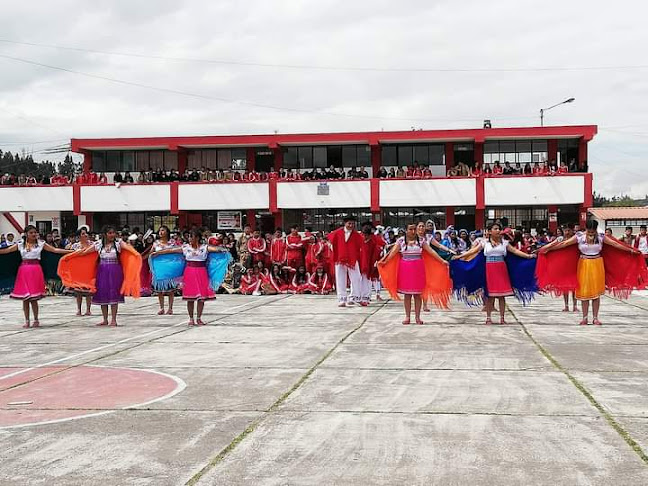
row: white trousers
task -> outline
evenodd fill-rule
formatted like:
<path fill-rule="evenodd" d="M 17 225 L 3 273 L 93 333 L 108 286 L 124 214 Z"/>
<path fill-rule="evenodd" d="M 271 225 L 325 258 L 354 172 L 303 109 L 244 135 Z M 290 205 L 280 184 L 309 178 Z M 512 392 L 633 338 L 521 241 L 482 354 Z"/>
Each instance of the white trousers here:
<path fill-rule="evenodd" d="M 347 302 L 347 275 L 351 285 L 351 293 L 349 300 L 356 302 L 360 300 L 361 276 L 358 263 L 356 262 L 355 267 L 351 268 L 345 265 L 336 263 L 335 266 L 336 290 L 339 302 Z"/>
<path fill-rule="evenodd" d="M 361 274 L 360 293 L 360 300 L 364 302 L 370 302 L 372 287 L 372 280 Z"/>

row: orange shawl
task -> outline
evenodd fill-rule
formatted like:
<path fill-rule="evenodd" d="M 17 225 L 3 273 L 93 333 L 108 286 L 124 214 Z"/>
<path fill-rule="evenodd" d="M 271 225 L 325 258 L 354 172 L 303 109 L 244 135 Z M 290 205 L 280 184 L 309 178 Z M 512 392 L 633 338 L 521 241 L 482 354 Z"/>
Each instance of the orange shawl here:
<path fill-rule="evenodd" d="M 426 300 L 431 300 L 435 306 L 441 309 L 448 309 L 450 297 L 452 293 L 452 281 L 450 277 L 448 266 L 440 262 L 424 251 L 422 254 L 425 270 L 426 284 L 421 297 Z M 398 293 L 398 272 L 401 255 L 399 252 L 385 264 L 379 266 L 379 272 L 383 286 L 387 289 L 391 297 L 396 300 L 400 300 Z"/>
<path fill-rule="evenodd" d="M 59 262 L 58 271 L 64 286 L 71 288 L 86 289 L 92 292 L 96 292 L 96 274 L 98 263 L 98 255 L 94 252 L 86 254 L 79 252 L 75 252 L 63 256 Z M 142 261 L 141 255 L 135 249 L 128 245 L 122 245 L 119 257 L 124 275 L 124 279 L 120 291 L 125 296 L 139 297 L 141 289 L 140 276 Z"/>

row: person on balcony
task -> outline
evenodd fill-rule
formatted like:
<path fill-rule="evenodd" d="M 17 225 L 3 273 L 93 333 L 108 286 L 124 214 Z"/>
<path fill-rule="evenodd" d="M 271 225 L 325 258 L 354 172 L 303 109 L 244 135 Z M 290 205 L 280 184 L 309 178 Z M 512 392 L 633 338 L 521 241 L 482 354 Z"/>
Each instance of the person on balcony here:
<path fill-rule="evenodd" d="M 376 175 L 377 178 L 386 178 L 388 177 L 388 173 L 386 169 L 383 167 L 381 167 Z"/>
<path fill-rule="evenodd" d="M 499 161 L 496 161 L 494 164 L 493 170 L 492 174 L 498 176 L 503 174 L 503 169 Z"/>
<path fill-rule="evenodd" d="M 396 171 L 396 178 L 405 178 L 406 174 L 404 168 L 402 167 L 398 167 Z"/>
<path fill-rule="evenodd" d="M 412 177 L 416 179 L 421 179 L 423 176 L 423 170 L 419 167 L 418 163 L 415 163 L 412 173 Z"/>
<path fill-rule="evenodd" d="M 395 178 L 397 177 L 395 168 L 391 167 L 388 173 L 388 178 Z"/>
<path fill-rule="evenodd" d="M 514 170 L 512 166 L 511 168 L 510 162 L 506 161 L 503 170 L 503 175 L 514 175 L 515 171 Z"/>
<path fill-rule="evenodd" d="M 486 163 L 483 170 L 483 175 L 492 175 L 493 173 L 491 166 L 489 163 Z"/>
<path fill-rule="evenodd" d="M 516 162 L 515 166 L 513 170 L 513 174 L 517 175 L 521 175 L 523 171 L 520 162 Z"/>
<path fill-rule="evenodd" d="M 533 166 L 533 175 L 538 176 L 544 175 L 543 174 L 543 169 L 540 164 L 541 163 L 535 162 Z"/>
<path fill-rule="evenodd" d="M 423 169 L 422 173 L 422 177 L 427 179 L 433 177 L 433 173 L 431 167 L 432 166 L 427 166 Z"/>
<path fill-rule="evenodd" d="M 522 171 L 522 174 L 525 175 L 531 175 L 533 174 L 533 170 L 530 163 L 528 162 L 527 162 L 524 167 Z"/>

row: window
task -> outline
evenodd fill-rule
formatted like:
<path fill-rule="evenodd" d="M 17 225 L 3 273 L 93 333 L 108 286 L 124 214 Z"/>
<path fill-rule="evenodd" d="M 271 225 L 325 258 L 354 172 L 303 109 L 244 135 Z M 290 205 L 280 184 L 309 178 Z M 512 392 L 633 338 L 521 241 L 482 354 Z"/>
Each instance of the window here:
<path fill-rule="evenodd" d="M 415 162 L 422 166 L 433 165 L 445 165 L 445 144 L 386 144 L 381 146 L 381 161 L 383 167 L 400 166 L 411 166 Z M 368 157 L 366 165 L 370 165 L 370 152 L 368 152 Z"/>
<path fill-rule="evenodd" d="M 231 168 L 235 170 L 245 170 L 247 167 L 247 148 L 236 148 L 231 150 Z"/>
<path fill-rule="evenodd" d="M 413 164 L 413 147 L 410 145 L 398 145 L 398 166 L 409 166 Z"/>
<path fill-rule="evenodd" d="M 93 170 L 98 173 L 104 172 L 106 171 L 106 167 L 105 152 L 101 151 L 92 152 L 92 162 Z"/>
<path fill-rule="evenodd" d="M 357 149 L 355 145 L 346 145 L 342 147 L 342 163 L 343 167 L 357 167 Z"/>
<path fill-rule="evenodd" d="M 317 146 L 313 148 L 313 166 L 317 168 L 327 168 L 327 146 Z"/>
<path fill-rule="evenodd" d="M 299 166 L 298 151 L 298 147 L 287 147 L 283 159 L 283 168 L 288 169 L 297 169 Z"/>
<path fill-rule="evenodd" d="M 489 141 L 484 143 L 484 151 L 483 162 L 492 164 L 496 161 L 503 163 L 508 161 L 512 164 L 519 163 L 523 164 L 531 162 L 542 162 L 547 160 L 547 140 L 507 140 L 505 141 Z"/>
<path fill-rule="evenodd" d="M 307 168 L 309 169 L 313 167 L 313 147 L 299 147 L 298 150 L 299 168 Z"/>
<path fill-rule="evenodd" d="M 397 151 L 396 146 L 390 146 L 386 145 L 382 147 L 381 161 L 383 167 L 397 166 L 398 162 Z"/>
<path fill-rule="evenodd" d="M 370 146 L 366 145 L 357 145 L 357 165 L 361 167 L 371 167 L 371 150 Z"/>
<path fill-rule="evenodd" d="M 130 151 L 126 152 L 122 152 L 122 160 L 121 162 L 122 166 L 122 170 L 125 171 L 131 172 L 135 170 L 135 160 L 134 153 Z"/>
<path fill-rule="evenodd" d="M 414 145 L 414 161 L 421 165 L 429 165 L 429 145 Z"/>
<path fill-rule="evenodd" d="M 106 151 L 106 172 L 116 172 L 122 170 L 120 162 L 121 156 L 120 152 L 116 151 Z"/>

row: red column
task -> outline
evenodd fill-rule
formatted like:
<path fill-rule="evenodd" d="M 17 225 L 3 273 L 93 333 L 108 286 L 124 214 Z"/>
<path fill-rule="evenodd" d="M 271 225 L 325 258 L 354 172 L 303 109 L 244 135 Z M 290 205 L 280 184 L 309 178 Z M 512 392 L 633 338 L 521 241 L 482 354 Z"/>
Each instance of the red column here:
<path fill-rule="evenodd" d="M 480 230 L 484 228 L 485 216 L 485 210 L 483 209 L 476 209 L 475 212 L 475 230 Z"/>
<path fill-rule="evenodd" d="M 78 217 L 81 213 L 81 187 L 76 183 L 72 183 L 73 195 L 73 215 Z"/>
<path fill-rule="evenodd" d="M 448 206 L 447 208 L 446 206 L 446 227 L 455 224 L 455 216 L 454 212 L 455 208 L 453 207 Z"/>
<path fill-rule="evenodd" d="M 484 146 L 484 142 L 482 141 L 475 141 L 474 146 L 474 155 L 475 167 L 482 167 L 483 165 Z"/>
<path fill-rule="evenodd" d="M 175 215 L 179 214 L 179 182 L 171 182 L 170 187 L 170 214 Z"/>
<path fill-rule="evenodd" d="M 374 178 L 370 179 L 370 210 L 373 212 L 379 212 L 380 208 L 380 179 L 374 177 Z"/>
<path fill-rule="evenodd" d="M 583 207 L 589 208 L 593 206 L 593 173 L 588 173 L 584 175 L 585 180 L 584 181 L 584 200 Z"/>
<path fill-rule="evenodd" d="M 454 143 L 450 142 L 446 142 L 445 145 L 445 156 L 446 174 L 448 170 L 454 166 Z M 453 218 L 454 220 L 454 215 Z"/>
<path fill-rule="evenodd" d="M 84 212 L 82 213 L 85 217 L 86 224 L 91 232 L 93 229 L 93 219 L 94 213 L 92 212 Z"/>
<path fill-rule="evenodd" d="M 273 148 L 274 156 L 274 167 L 275 171 L 279 172 L 283 165 L 283 153 L 281 149 L 282 148 L 278 146 Z"/>
<path fill-rule="evenodd" d="M 84 151 L 82 152 L 83 156 L 83 173 L 85 174 L 89 173 L 92 169 L 92 152 L 90 151 Z"/>
<path fill-rule="evenodd" d="M 254 171 L 256 167 L 255 158 L 255 148 L 253 147 L 248 147 L 246 150 L 246 167 L 247 171 Z"/>
<path fill-rule="evenodd" d="M 184 174 L 187 169 L 188 163 L 188 154 L 186 150 L 181 149 L 177 149 L 177 153 L 178 167 L 177 169 L 179 174 Z"/>
<path fill-rule="evenodd" d="M 578 165 L 580 170 L 584 170 L 585 166 L 587 162 L 587 143 L 583 137 L 579 138 L 578 159 Z"/>
<path fill-rule="evenodd" d="M 374 145 L 370 145 L 371 155 L 372 177 L 376 177 L 381 167 L 382 162 L 381 147 L 378 143 Z"/>
<path fill-rule="evenodd" d="M 555 234 L 558 227 L 557 214 L 559 208 L 555 205 L 547 205 L 548 217 L 548 230 Z"/>
<path fill-rule="evenodd" d="M 246 215 L 247 213 L 247 223 L 250 227 L 252 231 L 254 231 L 256 227 L 256 223 L 255 210 L 251 209 L 248 209 Z"/>
<path fill-rule="evenodd" d="M 558 145 L 557 140 L 555 139 L 548 139 L 547 142 L 548 161 L 557 161 Z M 564 163 L 569 161 L 562 161 Z"/>
<path fill-rule="evenodd" d="M 283 216 L 281 211 L 277 211 L 279 212 L 274 213 L 274 223 L 275 229 L 278 228 L 282 228 L 283 224 Z"/>

